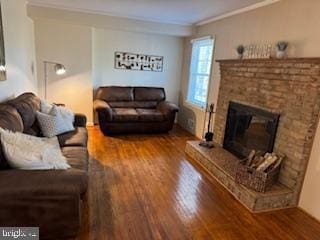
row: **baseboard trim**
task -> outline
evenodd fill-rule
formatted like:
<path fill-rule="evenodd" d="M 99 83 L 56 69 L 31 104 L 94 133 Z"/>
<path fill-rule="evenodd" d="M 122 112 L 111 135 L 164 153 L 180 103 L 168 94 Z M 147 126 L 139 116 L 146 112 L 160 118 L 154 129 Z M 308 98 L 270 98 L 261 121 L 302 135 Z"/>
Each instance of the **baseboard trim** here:
<path fill-rule="evenodd" d="M 93 127 L 94 125 L 94 123 L 92 122 L 87 122 L 86 126 L 89 127 Z"/>

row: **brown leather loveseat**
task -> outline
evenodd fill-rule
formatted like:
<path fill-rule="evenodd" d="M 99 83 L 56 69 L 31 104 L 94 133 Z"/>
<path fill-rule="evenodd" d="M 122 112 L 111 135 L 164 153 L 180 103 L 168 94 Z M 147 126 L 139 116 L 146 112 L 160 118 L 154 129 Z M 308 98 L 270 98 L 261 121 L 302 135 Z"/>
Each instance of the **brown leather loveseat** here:
<path fill-rule="evenodd" d="M 130 133 L 152 133 L 167 132 L 172 129 L 174 122 L 176 113 L 178 112 L 178 107 L 175 105 L 166 101 L 165 91 L 163 88 L 145 87 L 122 87 L 110 86 L 108 87 L 101 87 L 97 90 L 96 99 L 94 102 L 94 109 L 98 114 L 100 129 L 105 134 Z"/>
<path fill-rule="evenodd" d="M 63 155 L 66 157 L 69 164 L 73 168 L 66 170 L 19 170 L 10 168 L 0 147 L 0 227 L 40 227 L 40 239 L 63 239 L 75 236 L 79 232 L 80 224 L 81 206 L 87 189 L 88 181 L 88 160 L 87 141 L 88 137 L 86 127 L 86 117 L 82 115 L 76 115 L 75 120 L 75 131 L 63 134 L 58 137 Z M 6 129 L 16 132 L 23 132 L 30 135 L 41 136 L 41 132 L 37 123 L 36 117 L 36 113 L 40 108 L 40 99 L 31 93 L 26 93 L 14 99 L 0 104 L 0 127 Z"/>

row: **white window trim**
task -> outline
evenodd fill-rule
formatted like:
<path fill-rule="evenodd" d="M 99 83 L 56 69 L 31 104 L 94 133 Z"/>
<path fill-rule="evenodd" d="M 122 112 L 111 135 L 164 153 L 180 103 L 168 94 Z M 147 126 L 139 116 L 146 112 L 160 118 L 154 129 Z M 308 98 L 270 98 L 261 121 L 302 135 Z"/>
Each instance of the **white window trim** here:
<path fill-rule="evenodd" d="M 215 44 L 215 37 L 213 36 L 203 36 L 205 37 L 201 37 L 193 39 L 190 40 L 191 46 L 191 54 L 189 67 L 188 71 L 188 78 L 187 93 L 184 100 L 184 106 L 189 107 L 205 112 L 206 110 L 209 97 L 209 92 L 211 84 L 213 67 L 214 62 Z M 205 108 L 188 100 L 189 88 L 190 79 L 191 73 L 192 55 L 192 45 L 195 41 L 206 40 L 208 39 L 212 39 L 214 44 L 213 45 L 213 50 L 211 58 L 211 62 L 209 78 L 207 93 L 206 104 Z"/>

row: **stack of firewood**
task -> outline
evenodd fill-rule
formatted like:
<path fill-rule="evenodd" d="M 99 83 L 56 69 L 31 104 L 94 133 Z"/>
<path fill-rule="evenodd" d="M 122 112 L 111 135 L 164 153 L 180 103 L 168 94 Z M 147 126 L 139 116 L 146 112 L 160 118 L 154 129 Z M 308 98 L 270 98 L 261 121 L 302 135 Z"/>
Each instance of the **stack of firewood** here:
<path fill-rule="evenodd" d="M 283 159 L 283 156 L 280 156 L 275 153 L 267 153 L 263 154 L 263 153 L 258 151 L 252 150 L 246 160 L 245 164 L 249 167 L 256 170 L 257 171 L 259 171 L 267 173 L 280 166 L 281 163 Z"/>

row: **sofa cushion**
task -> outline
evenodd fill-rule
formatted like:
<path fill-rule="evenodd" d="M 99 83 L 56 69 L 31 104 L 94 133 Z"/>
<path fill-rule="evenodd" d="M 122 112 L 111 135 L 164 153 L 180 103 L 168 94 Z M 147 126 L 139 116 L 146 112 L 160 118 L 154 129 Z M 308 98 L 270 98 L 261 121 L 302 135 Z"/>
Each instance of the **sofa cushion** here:
<path fill-rule="evenodd" d="M 133 88 L 131 87 L 115 87 L 109 86 L 111 87 L 101 87 L 97 90 L 96 97 L 97 99 L 101 99 L 107 101 L 107 102 L 118 101 L 133 101 Z"/>
<path fill-rule="evenodd" d="M 0 127 L 4 129 L 10 130 L 16 132 L 22 132 L 23 130 L 23 123 L 22 119 L 20 115 L 15 108 L 9 105 L 5 104 L 1 104 L 0 107 Z M 2 149 L 2 145 L 0 143 L 0 169 L 6 169 L 10 168 L 8 163 L 3 153 Z"/>
<path fill-rule="evenodd" d="M 57 136 L 61 147 L 70 146 L 80 146 L 85 147 L 87 146 L 88 136 L 87 129 L 84 127 L 76 127 L 74 131 L 62 134 Z"/>
<path fill-rule="evenodd" d="M 159 122 L 163 121 L 164 117 L 162 113 L 159 111 L 155 109 L 136 109 L 137 112 L 139 116 L 139 120 L 141 121 L 150 122 Z"/>
<path fill-rule="evenodd" d="M 163 88 L 142 87 L 141 87 L 135 87 L 134 90 L 134 100 L 137 101 L 154 101 L 158 102 L 166 100 L 165 99 L 165 92 Z"/>
<path fill-rule="evenodd" d="M 108 102 L 109 106 L 113 108 L 156 108 L 158 103 L 159 102 L 153 101 L 132 101 L 128 102 L 122 101 L 118 101 L 120 102 Z"/>
<path fill-rule="evenodd" d="M 62 149 L 62 153 L 66 158 L 69 165 L 73 168 L 86 171 L 88 170 L 88 159 L 89 157 L 87 149 L 84 147 L 76 146 L 74 147 L 63 147 Z"/>
<path fill-rule="evenodd" d="M 136 110 L 132 108 L 114 108 L 113 111 L 113 117 L 114 121 L 124 122 L 133 121 L 137 121 L 139 120 L 139 116 Z"/>
<path fill-rule="evenodd" d="M 32 93 L 24 93 L 16 98 L 7 102 L 7 103 L 17 109 L 23 121 L 24 131 L 26 133 L 28 133 L 30 128 L 34 126 L 36 119 L 36 112 L 40 110 L 40 99 Z"/>
<path fill-rule="evenodd" d="M 23 121 L 20 115 L 17 110 L 13 107 L 9 105 L 5 104 L 0 104 L 0 127 L 4 129 L 10 130 L 16 132 L 22 132 L 23 130 Z"/>
<path fill-rule="evenodd" d="M 41 171 L 33 170 L 35 171 L 17 170 L 7 170 L 1 171 L 0 178 L 0 198 L 3 200 L 4 197 L 15 199 L 22 198 L 35 200 L 36 196 L 45 197 L 49 198 L 51 196 L 53 197 L 57 195 L 63 196 L 63 192 L 68 192 L 68 190 L 74 190 L 78 194 L 82 194 L 86 192 L 88 183 L 88 176 L 86 172 L 81 170 L 70 168 L 72 169 L 66 170 L 45 170 Z"/>

